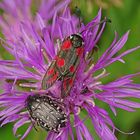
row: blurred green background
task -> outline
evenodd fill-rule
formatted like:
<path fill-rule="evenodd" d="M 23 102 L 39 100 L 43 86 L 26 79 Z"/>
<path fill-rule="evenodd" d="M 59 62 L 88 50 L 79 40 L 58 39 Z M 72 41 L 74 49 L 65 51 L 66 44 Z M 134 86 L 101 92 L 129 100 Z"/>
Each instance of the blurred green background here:
<path fill-rule="evenodd" d="M 140 0 L 73 0 L 71 6 L 72 10 L 76 6 L 78 6 L 82 13 L 82 17 L 85 24 L 92 20 L 94 16 L 98 13 L 99 7 L 102 7 L 102 12 L 103 16 L 102 17 L 106 16 L 112 20 L 112 23 L 107 25 L 100 41 L 98 44 L 99 48 L 98 55 L 100 56 L 106 49 L 114 38 L 114 31 L 118 31 L 120 38 L 127 30 L 131 30 L 128 41 L 127 42 L 125 46 L 120 52 L 120 53 L 126 50 L 136 46 L 140 45 Z M 117 109 L 118 115 L 115 117 L 112 112 L 110 112 L 108 107 L 105 105 L 99 102 L 97 102 L 98 105 L 105 108 L 105 109 L 109 111 L 110 115 L 116 127 L 123 131 L 128 132 L 136 131 L 133 135 L 126 135 L 119 132 L 116 132 L 116 137 L 117 135 L 118 140 L 140 140 L 140 109 L 137 109 L 137 112 L 132 112 L 134 113 L 127 112 L 120 109 Z M 111 73 L 108 78 L 104 81 L 107 82 L 112 81 L 112 80 L 125 74 L 134 73 L 140 71 L 140 50 L 136 51 L 131 54 L 128 55 L 123 59 L 127 62 L 124 64 L 117 62 L 108 67 L 107 70 Z M 14 136 L 13 137 L 12 128 L 13 124 L 9 124 L 0 128 L 0 140 L 14 140 L 19 139 Z M 35 132 L 37 131 L 33 130 L 32 131 L 26 139 L 27 140 L 44 140 L 46 136 L 47 133 L 43 131 Z M 93 129 L 90 124 L 92 123 L 90 121 L 86 121 L 86 123 L 88 127 L 95 137 L 95 140 L 99 140 L 99 138 L 94 134 Z M 5 58 L 9 58 L 8 54 L 5 52 L 1 55 Z M 19 133 L 23 133 L 25 130 L 26 126 L 21 129 L 20 128 Z M 140 83 L 140 79 L 136 79 L 139 83 Z M 86 114 L 83 111 L 82 115 Z"/>

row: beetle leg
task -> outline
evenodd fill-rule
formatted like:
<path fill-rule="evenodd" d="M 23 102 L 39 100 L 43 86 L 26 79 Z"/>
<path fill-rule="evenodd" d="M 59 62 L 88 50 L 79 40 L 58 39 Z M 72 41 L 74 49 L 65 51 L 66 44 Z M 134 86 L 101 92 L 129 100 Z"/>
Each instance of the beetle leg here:
<path fill-rule="evenodd" d="M 32 120 L 31 116 L 29 116 L 30 122 L 31 120 L 32 125 L 37 132 L 38 132 L 38 130 L 35 125 L 35 124 Z"/>

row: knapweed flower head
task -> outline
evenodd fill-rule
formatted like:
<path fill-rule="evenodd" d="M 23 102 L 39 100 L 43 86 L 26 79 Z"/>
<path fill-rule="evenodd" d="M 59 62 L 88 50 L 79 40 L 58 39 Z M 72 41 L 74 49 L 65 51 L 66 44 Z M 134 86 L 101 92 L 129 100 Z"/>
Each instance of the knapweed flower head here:
<path fill-rule="evenodd" d="M 11 122 L 15 122 L 13 129 L 14 134 L 18 136 L 17 131 L 22 125 L 29 123 L 28 129 L 27 129 L 20 139 L 24 139 L 33 128 L 36 127 L 36 122 L 47 130 L 51 130 L 48 133 L 47 140 L 66 140 L 69 136 L 73 140 L 75 139 L 82 140 L 83 138 L 87 140 L 93 140 L 94 136 L 89 132 L 88 128 L 85 124 L 85 119 L 90 119 L 92 123 L 91 127 L 95 130 L 100 139 L 105 140 L 115 140 L 117 139 L 114 133 L 117 129 L 113 123 L 107 111 L 97 106 L 94 101 L 98 100 L 107 103 L 115 116 L 117 113 L 115 108 L 119 108 L 131 112 L 140 107 L 139 103 L 130 100 L 130 98 L 140 98 L 140 84 L 134 83 L 133 78 L 139 75 L 140 73 L 126 75 L 106 84 L 101 83 L 101 79 L 109 76 L 109 72 L 106 71 L 106 67 L 117 61 L 124 63 L 123 57 L 128 54 L 140 48 L 140 46 L 128 50 L 118 55 L 118 51 L 122 49 L 127 40 L 129 32 L 125 33 L 119 40 L 117 32 L 115 34 L 115 38 L 109 47 L 95 63 L 93 63 L 94 56 L 91 55 L 104 30 L 106 23 L 100 24 L 101 18 L 101 9 L 95 18 L 86 25 L 82 24 L 79 28 L 79 20 L 75 15 L 71 15 L 68 5 L 70 1 L 59 1 L 55 0 L 51 1 L 43 0 L 38 4 L 38 10 L 35 15 L 32 14 L 31 9 L 31 1 L 25 0 L 23 2 L 16 0 L 6 1 L 8 0 L 3 0 L 0 5 L 4 12 L 0 20 L 0 25 L 5 39 L 1 39 L 3 46 L 14 58 L 10 60 L 0 60 L 0 68 L 1 88 L 3 92 L 0 96 L 0 104 L 2 109 L 0 113 L 1 126 Z M 76 73 L 75 80 L 69 95 L 62 100 L 61 97 L 61 86 L 62 80 L 57 80 L 54 85 L 48 89 L 42 90 L 41 83 L 48 68 L 52 62 L 56 57 L 58 52 L 61 48 L 58 42 L 63 42 L 63 40 L 72 34 L 76 34 L 80 32 L 84 42 L 84 52 L 83 57 L 80 58 L 80 63 Z M 50 125 L 45 123 L 39 118 L 46 117 L 45 119 L 50 121 Z M 86 111 L 86 115 L 83 119 L 80 115 L 82 111 Z M 97 75 L 96 72 L 102 72 Z M 49 114 L 55 114 L 55 117 Z M 40 109 L 44 108 L 44 112 Z"/>

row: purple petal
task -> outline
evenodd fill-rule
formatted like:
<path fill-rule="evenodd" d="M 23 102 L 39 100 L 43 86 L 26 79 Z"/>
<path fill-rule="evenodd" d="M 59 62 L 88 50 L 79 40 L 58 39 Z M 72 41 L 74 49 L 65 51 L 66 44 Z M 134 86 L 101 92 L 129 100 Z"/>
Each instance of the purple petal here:
<path fill-rule="evenodd" d="M 13 115 L 8 117 L 1 123 L 1 127 L 6 124 L 10 122 L 13 122 L 17 120 L 18 118 L 19 120 L 19 115 L 15 114 Z"/>
<path fill-rule="evenodd" d="M 110 130 L 108 126 L 109 124 L 113 129 L 115 128 L 114 125 L 109 117 L 106 112 L 106 111 L 97 107 L 87 107 L 86 105 L 86 110 L 88 111 L 90 118 L 91 116 L 92 122 L 94 125 L 94 129 L 95 127 L 96 132 L 101 139 L 104 140 L 117 140 L 117 139 L 114 134 L 113 131 Z"/>
<path fill-rule="evenodd" d="M 29 120 L 30 119 L 26 117 L 24 118 L 23 118 L 18 121 L 14 124 L 13 131 L 14 135 L 16 135 L 17 129 L 23 125 L 30 122 L 28 122 Z"/>
<path fill-rule="evenodd" d="M 33 127 L 33 125 L 30 125 L 24 134 L 20 139 L 20 140 L 24 140 L 24 139 L 29 133 L 32 129 Z"/>
<path fill-rule="evenodd" d="M 83 139 L 82 138 L 81 134 L 82 132 L 82 136 L 83 135 L 85 139 L 89 140 L 93 140 L 93 139 L 90 133 L 84 124 L 80 119 L 77 114 L 76 116 L 75 114 L 74 119 L 75 117 L 75 123 L 82 122 L 80 123 L 76 126 L 76 131 L 80 132 L 79 133 L 79 137 L 80 135 L 79 139 Z M 77 134 L 77 138 L 78 140 L 78 136 Z M 81 137 L 81 138 L 80 138 L 80 137 Z"/>

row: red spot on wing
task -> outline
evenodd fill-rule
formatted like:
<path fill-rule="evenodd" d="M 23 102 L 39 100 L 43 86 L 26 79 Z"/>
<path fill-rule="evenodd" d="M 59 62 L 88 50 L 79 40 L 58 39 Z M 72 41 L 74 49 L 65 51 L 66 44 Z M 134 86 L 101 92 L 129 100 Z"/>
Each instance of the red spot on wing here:
<path fill-rule="evenodd" d="M 67 80 L 64 80 L 63 83 L 62 87 L 63 85 L 62 89 L 63 88 L 65 91 L 67 87 Z"/>
<path fill-rule="evenodd" d="M 48 70 L 47 74 L 50 75 L 54 73 L 54 69 L 52 68 Z"/>
<path fill-rule="evenodd" d="M 61 49 L 63 50 L 67 50 L 71 48 L 72 46 L 71 41 L 69 40 L 65 40 L 62 45 Z"/>
<path fill-rule="evenodd" d="M 58 57 L 57 60 L 57 66 L 59 67 L 63 67 L 65 64 L 65 59 L 61 58 Z"/>
<path fill-rule="evenodd" d="M 70 78 L 69 81 L 69 85 L 72 86 L 73 82 L 73 78 Z"/>
<path fill-rule="evenodd" d="M 74 80 L 73 78 L 67 78 L 65 79 L 64 79 L 62 87 L 63 91 L 64 94 L 68 94 L 73 84 Z"/>
<path fill-rule="evenodd" d="M 74 65 L 70 66 L 70 70 L 69 68 L 70 72 L 74 72 L 75 71 L 75 67 L 73 66 Z"/>
<path fill-rule="evenodd" d="M 81 47 L 76 49 L 76 53 L 79 57 L 80 56 L 83 54 L 84 49 Z"/>
<path fill-rule="evenodd" d="M 50 83 L 55 82 L 53 81 L 57 80 L 58 76 L 58 72 L 57 72 L 46 82 Z"/>

